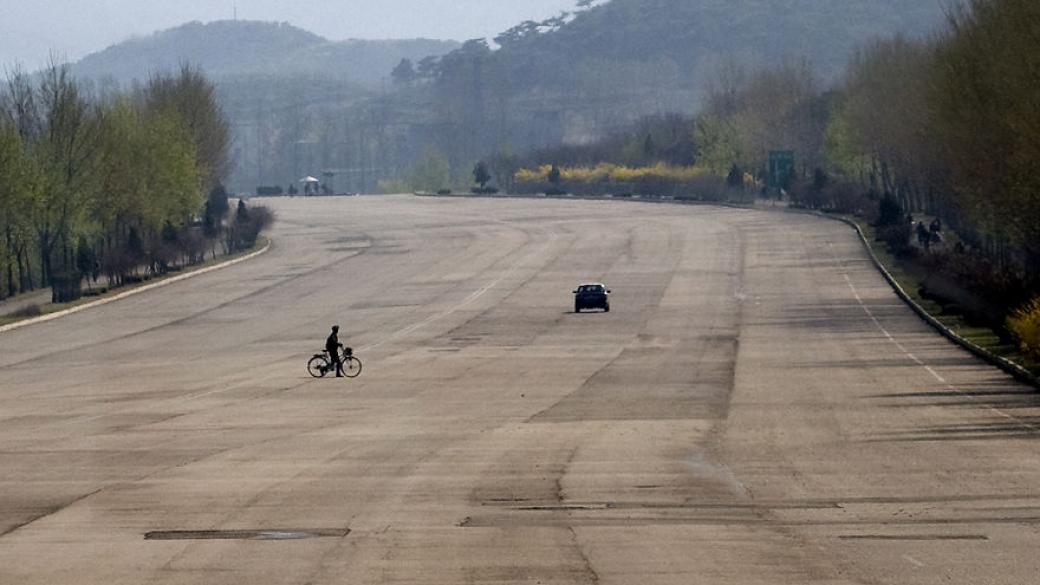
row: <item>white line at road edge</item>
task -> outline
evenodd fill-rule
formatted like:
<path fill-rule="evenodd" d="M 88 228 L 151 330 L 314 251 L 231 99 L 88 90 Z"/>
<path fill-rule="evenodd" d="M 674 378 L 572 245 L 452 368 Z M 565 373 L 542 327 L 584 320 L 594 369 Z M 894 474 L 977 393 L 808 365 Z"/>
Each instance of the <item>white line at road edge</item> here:
<path fill-rule="evenodd" d="M 0 333 L 2 333 L 53 320 L 86 310 L 111 303 L 122 299 L 140 294 L 241 263 L 266 253 L 272 247 L 269 239 L 267 244 L 261 249 L 248 255 L 205 268 L 168 278 L 109 297 L 64 310 L 0 327 Z"/>
<path fill-rule="evenodd" d="M 907 305 L 923 320 L 935 329 L 942 335 L 986 362 L 999 368 L 1021 382 L 1040 388 L 1040 378 L 1022 366 L 1006 358 L 997 355 L 966 339 L 942 323 L 911 298 L 879 259 L 861 228 L 856 222 L 841 216 L 833 216 L 817 212 L 804 212 L 813 216 L 826 218 L 846 224 L 856 232 L 873 265 L 881 274 L 902 301 Z"/>
<path fill-rule="evenodd" d="M 858 303 L 882 334 L 911 360 L 923 368 L 936 380 L 952 391 L 964 395 L 963 391 L 952 384 L 934 369 L 909 350 L 886 329 L 871 309 L 865 302 L 857 290 L 843 264 L 839 260 L 839 265 L 842 270 L 844 278 Z M 1008 413 L 998 408 L 987 405 L 986 408 L 992 412 L 1022 427 L 1035 432 L 1040 432 L 1040 427 Z"/>

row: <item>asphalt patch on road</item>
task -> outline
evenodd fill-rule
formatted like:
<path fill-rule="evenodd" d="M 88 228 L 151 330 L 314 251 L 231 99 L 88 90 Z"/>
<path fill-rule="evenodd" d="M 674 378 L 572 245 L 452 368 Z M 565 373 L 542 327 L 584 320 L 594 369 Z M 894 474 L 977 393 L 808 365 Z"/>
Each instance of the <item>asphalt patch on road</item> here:
<path fill-rule="evenodd" d="M 167 541 L 186 540 L 241 540 L 264 541 L 297 540 L 320 538 L 341 538 L 346 536 L 350 533 L 350 529 L 318 529 L 314 530 L 280 529 L 259 529 L 257 530 L 187 530 L 157 531 L 149 532 L 144 535 L 145 540 Z"/>
<path fill-rule="evenodd" d="M 862 534 L 858 535 L 845 535 L 839 536 L 839 539 L 846 540 L 870 540 L 893 541 L 984 541 L 989 540 L 989 536 L 978 534 L 959 534 L 947 535 L 925 534 L 892 535 L 874 534 Z"/>

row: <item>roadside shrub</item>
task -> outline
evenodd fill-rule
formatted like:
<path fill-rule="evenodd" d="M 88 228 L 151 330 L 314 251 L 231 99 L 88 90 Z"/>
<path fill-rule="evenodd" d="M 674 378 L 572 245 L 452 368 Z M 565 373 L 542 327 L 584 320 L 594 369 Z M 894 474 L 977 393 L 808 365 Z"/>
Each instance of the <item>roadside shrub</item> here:
<path fill-rule="evenodd" d="M 192 265 L 198 264 L 203 262 L 207 245 L 206 239 L 200 228 L 192 228 L 187 230 L 182 236 L 180 240 L 180 251 L 184 256 L 187 264 Z"/>
<path fill-rule="evenodd" d="M 52 303 L 65 303 L 77 300 L 82 297 L 82 276 L 77 272 L 65 272 L 53 274 L 51 278 Z"/>
<path fill-rule="evenodd" d="M 905 256 L 909 255 L 913 252 L 913 248 L 910 243 L 912 233 L 912 229 L 908 223 L 901 223 L 893 225 L 883 225 L 878 228 L 878 238 L 886 243 L 891 253 L 900 256 Z"/>
<path fill-rule="evenodd" d="M 443 196 L 452 194 L 452 190 L 450 189 L 441 189 L 436 192 L 436 193 Z"/>
<path fill-rule="evenodd" d="M 411 186 L 406 180 L 398 178 L 378 180 L 377 187 L 380 194 L 393 194 L 410 193 L 414 191 Z"/>
<path fill-rule="evenodd" d="M 821 209 L 826 207 L 827 199 L 825 192 L 821 189 L 816 189 L 813 184 L 799 181 L 797 182 L 792 181 L 792 185 L 788 193 L 791 203 L 802 208 L 815 209 Z"/>
<path fill-rule="evenodd" d="M 1018 341 L 1021 349 L 1025 354 L 1035 359 L 1040 359 L 1040 297 L 1032 301 L 1008 318 L 1007 323 L 1008 328 Z"/>
<path fill-rule="evenodd" d="M 266 196 L 278 196 L 283 194 L 283 188 L 279 185 L 274 186 L 258 186 L 256 189 L 256 195 L 261 197 Z"/>
<path fill-rule="evenodd" d="M 551 187 L 545 190 L 545 194 L 549 196 L 559 196 L 566 195 L 567 191 L 558 187 Z"/>
<path fill-rule="evenodd" d="M 545 182 L 558 185 L 563 182 L 578 183 L 612 182 L 616 183 L 631 182 L 647 179 L 664 179 L 671 183 L 679 183 L 712 174 L 707 168 L 695 166 L 678 166 L 660 162 L 650 166 L 634 167 L 603 162 L 593 166 L 585 166 L 563 167 L 545 164 L 533 169 L 519 169 L 514 176 L 515 181 L 522 183 Z M 736 180 L 744 181 L 741 173 Z"/>
<path fill-rule="evenodd" d="M 494 187 L 485 187 L 481 188 L 479 187 L 472 190 L 473 194 L 495 194 L 499 193 L 499 189 Z"/>
<path fill-rule="evenodd" d="M 737 164 L 734 163 L 726 179 L 727 186 L 734 189 L 744 188 L 744 173 Z"/>
<path fill-rule="evenodd" d="M 42 315 L 42 309 L 38 304 L 32 303 L 12 313 L 13 317 L 21 318 L 34 317 Z"/>
<path fill-rule="evenodd" d="M 249 206 L 243 201 L 238 201 L 238 208 L 235 212 L 235 220 L 228 230 L 228 252 L 238 252 L 252 248 L 256 246 L 257 238 L 263 230 L 275 222 L 275 212 L 262 205 Z"/>
<path fill-rule="evenodd" d="M 1003 312 L 997 322 L 1003 323 L 1011 307 L 1020 306 L 1029 300 L 1027 284 L 1010 269 L 995 263 L 984 254 L 976 250 L 961 251 L 944 249 L 939 249 L 922 258 L 922 265 L 933 273 L 942 273 L 965 288 L 983 297 L 992 305 L 1000 308 Z"/>
<path fill-rule="evenodd" d="M 886 226 L 892 226 L 907 223 L 904 212 L 900 204 L 892 194 L 886 193 L 879 203 L 879 212 L 877 222 L 877 227 Z"/>
<path fill-rule="evenodd" d="M 115 249 L 107 253 L 102 257 L 101 266 L 102 273 L 106 275 L 111 283 L 116 286 L 126 283 L 127 277 L 133 273 L 137 266 L 137 260 L 135 256 L 127 250 L 121 249 Z"/>
<path fill-rule="evenodd" d="M 711 175 L 703 175 L 686 181 L 679 187 L 683 190 L 674 194 L 675 199 L 715 202 L 728 201 L 733 191 L 726 184 L 724 178 Z"/>
<path fill-rule="evenodd" d="M 265 206 L 247 206 L 241 201 L 230 233 L 232 238 L 232 250 L 239 251 L 248 249 L 254 246 L 260 233 L 274 222 L 275 217 L 273 211 Z"/>
<path fill-rule="evenodd" d="M 850 214 L 865 215 L 873 206 L 872 202 L 866 194 L 855 184 L 848 182 L 830 182 L 824 190 L 827 195 L 830 210 L 840 213 Z"/>

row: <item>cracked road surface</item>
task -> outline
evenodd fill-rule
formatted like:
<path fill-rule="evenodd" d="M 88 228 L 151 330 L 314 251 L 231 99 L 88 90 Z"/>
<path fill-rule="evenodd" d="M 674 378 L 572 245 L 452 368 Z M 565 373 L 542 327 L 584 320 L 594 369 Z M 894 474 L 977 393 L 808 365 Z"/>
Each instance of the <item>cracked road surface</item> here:
<path fill-rule="evenodd" d="M 270 252 L 251 262 L 0 337 L 0 584 L 464 584 L 828 584 L 1035 583 L 1040 570 L 1040 397 L 934 334 L 895 298 L 847 226 L 807 216 L 708 207 L 589 201 L 427 199 L 403 197 L 271 200 L 279 218 Z M 335 322 L 366 364 L 357 380 L 310 379 L 304 365 Z M 612 312 L 573 314 L 570 291 L 581 281 L 604 281 L 613 289 Z"/>

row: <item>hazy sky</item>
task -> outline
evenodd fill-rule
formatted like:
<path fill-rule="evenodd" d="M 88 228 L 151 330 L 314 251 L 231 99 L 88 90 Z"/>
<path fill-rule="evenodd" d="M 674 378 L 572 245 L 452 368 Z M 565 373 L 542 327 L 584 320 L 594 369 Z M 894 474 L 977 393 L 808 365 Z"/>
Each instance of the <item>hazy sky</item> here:
<path fill-rule="evenodd" d="M 333 40 L 352 38 L 401 38 L 420 37 L 463 40 L 483 36 L 492 36 L 526 19 L 541 19 L 574 6 L 574 0 L 183 0 L 0 0 L 0 67 L 19 62 L 31 69 L 41 65 L 53 51 L 73 61 L 135 35 L 144 35 L 195 20 L 206 22 L 233 18 L 236 5 L 239 19 L 288 22 Z"/>

